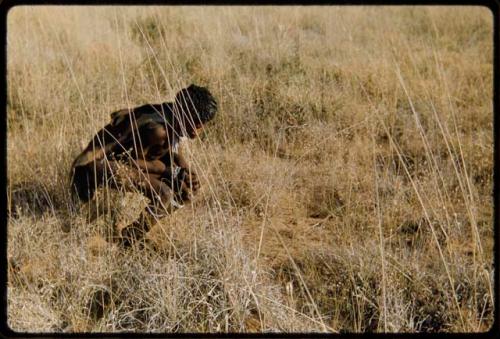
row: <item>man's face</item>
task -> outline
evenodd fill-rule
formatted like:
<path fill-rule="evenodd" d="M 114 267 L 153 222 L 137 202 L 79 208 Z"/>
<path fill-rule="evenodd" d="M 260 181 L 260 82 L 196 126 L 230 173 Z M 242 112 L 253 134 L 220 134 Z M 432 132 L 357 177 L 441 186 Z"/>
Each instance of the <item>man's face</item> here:
<path fill-rule="evenodd" d="M 192 139 L 196 138 L 201 132 L 203 129 L 203 125 L 200 123 L 196 124 L 188 123 L 186 127 L 186 133 L 189 138 Z"/>
<path fill-rule="evenodd" d="M 186 136 L 192 139 L 196 138 L 201 132 L 203 128 L 203 124 L 201 122 L 197 123 L 192 123 L 194 122 L 187 119 L 180 121 L 176 118 L 174 121 L 173 129 L 177 135 L 182 136 Z"/>

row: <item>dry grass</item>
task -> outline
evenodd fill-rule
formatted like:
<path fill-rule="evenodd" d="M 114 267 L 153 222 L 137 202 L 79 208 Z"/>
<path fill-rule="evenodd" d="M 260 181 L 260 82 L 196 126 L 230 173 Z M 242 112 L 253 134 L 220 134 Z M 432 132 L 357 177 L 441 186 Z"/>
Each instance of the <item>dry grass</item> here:
<path fill-rule="evenodd" d="M 241 7 L 86 7 L 16 7 L 8 15 L 8 194 L 10 204 L 8 226 L 8 323 L 15 331 L 127 331 L 180 332 L 301 331 L 475 332 L 489 330 L 493 320 L 492 123 L 492 14 L 484 8 L 394 7 Z M 68 173 L 71 162 L 88 139 L 109 120 L 109 113 L 119 108 L 172 99 L 176 91 L 192 82 L 210 87 L 218 99 L 221 111 L 202 139 L 184 146 L 201 177 L 203 188 L 195 203 L 158 222 L 148 235 L 149 246 L 124 250 L 108 240 L 114 222 L 140 202 L 137 198 L 103 190 L 90 205 L 75 206 L 68 198 Z"/>

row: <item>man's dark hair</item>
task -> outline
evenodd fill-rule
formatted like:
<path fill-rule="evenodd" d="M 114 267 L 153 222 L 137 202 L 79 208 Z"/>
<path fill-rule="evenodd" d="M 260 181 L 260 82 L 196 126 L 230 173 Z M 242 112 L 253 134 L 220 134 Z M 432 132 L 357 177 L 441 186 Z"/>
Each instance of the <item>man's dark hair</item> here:
<path fill-rule="evenodd" d="M 187 117 L 190 117 L 195 124 L 203 123 L 204 124 L 212 119 L 217 111 L 217 103 L 212 95 L 207 88 L 198 86 L 192 84 L 188 87 L 183 89 L 176 94 L 175 99 L 175 105 L 179 107 L 182 114 L 187 114 Z"/>

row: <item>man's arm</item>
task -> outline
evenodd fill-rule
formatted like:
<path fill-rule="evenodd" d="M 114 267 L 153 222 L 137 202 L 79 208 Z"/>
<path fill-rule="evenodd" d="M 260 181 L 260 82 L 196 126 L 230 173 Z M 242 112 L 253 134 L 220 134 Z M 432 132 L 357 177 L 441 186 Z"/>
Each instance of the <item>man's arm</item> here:
<path fill-rule="evenodd" d="M 184 169 L 189 171 L 190 169 L 188 164 L 183 155 L 181 151 L 177 152 L 172 154 L 173 156 L 174 163 L 178 166 Z"/>
<path fill-rule="evenodd" d="M 190 185 L 193 190 L 197 190 L 199 187 L 199 183 L 198 181 L 196 172 L 189 166 L 186 160 L 181 151 L 180 151 L 176 153 L 173 153 L 174 163 L 175 163 L 185 171 L 186 171 L 186 179 L 188 179 L 188 177 L 191 184 L 192 185 Z"/>
<path fill-rule="evenodd" d="M 172 159 L 174 164 L 180 167 L 183 172 L 184 179 L 181 185 L 181 190 L 185 192 L 184 196 L 188 196 L 189 189 L 194 193 L 199 189 L 200 185 L 199 181 L 195 172 L 188 164 L 181 151 L 172 154 Z"/>
<path fill-rule="evenodd" d="M 160 175 L 164 173 L 167 169 L 166 165 L 161 161 L 159 160 L 152 160 L 148 161 L 141 159 L 131 159 L 131 166 L 134 166 L 139 169 L 148 174 L 155 174 Z"/>

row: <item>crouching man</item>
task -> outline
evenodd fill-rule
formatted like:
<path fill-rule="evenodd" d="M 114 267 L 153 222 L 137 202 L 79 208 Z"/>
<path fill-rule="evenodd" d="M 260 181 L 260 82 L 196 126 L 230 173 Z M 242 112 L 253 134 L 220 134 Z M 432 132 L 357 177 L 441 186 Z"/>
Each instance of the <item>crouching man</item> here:
<path fill-rule="evenodd" d="M 182 137 L 193 139 L 197 137 L 204 125 L 214 117 L 217 111 L 217 103 L 207 88 L 192 85 L 177 92 L 174 102 L 167 102 L 160 104 L 147 104 L 136 108 L 120 110 L 111 114 L 111 122 L 98 132 L 79 156 L 74 160 L 71 170 L 71 190 L 81 201 L 89 201 L 94 195 L 96 189 L 102 185 L 118 189 L 138 190 L 150 199 L 150 203 L 137 221 L 123 228 L 121 236 L 126 246 L 134 239 L 140 238 L 149 230 L 151 217 L 160 217 L 190 201 L 199 188 L 199 182 L 196 174 L 179 151 L 179 142 Z"/>

